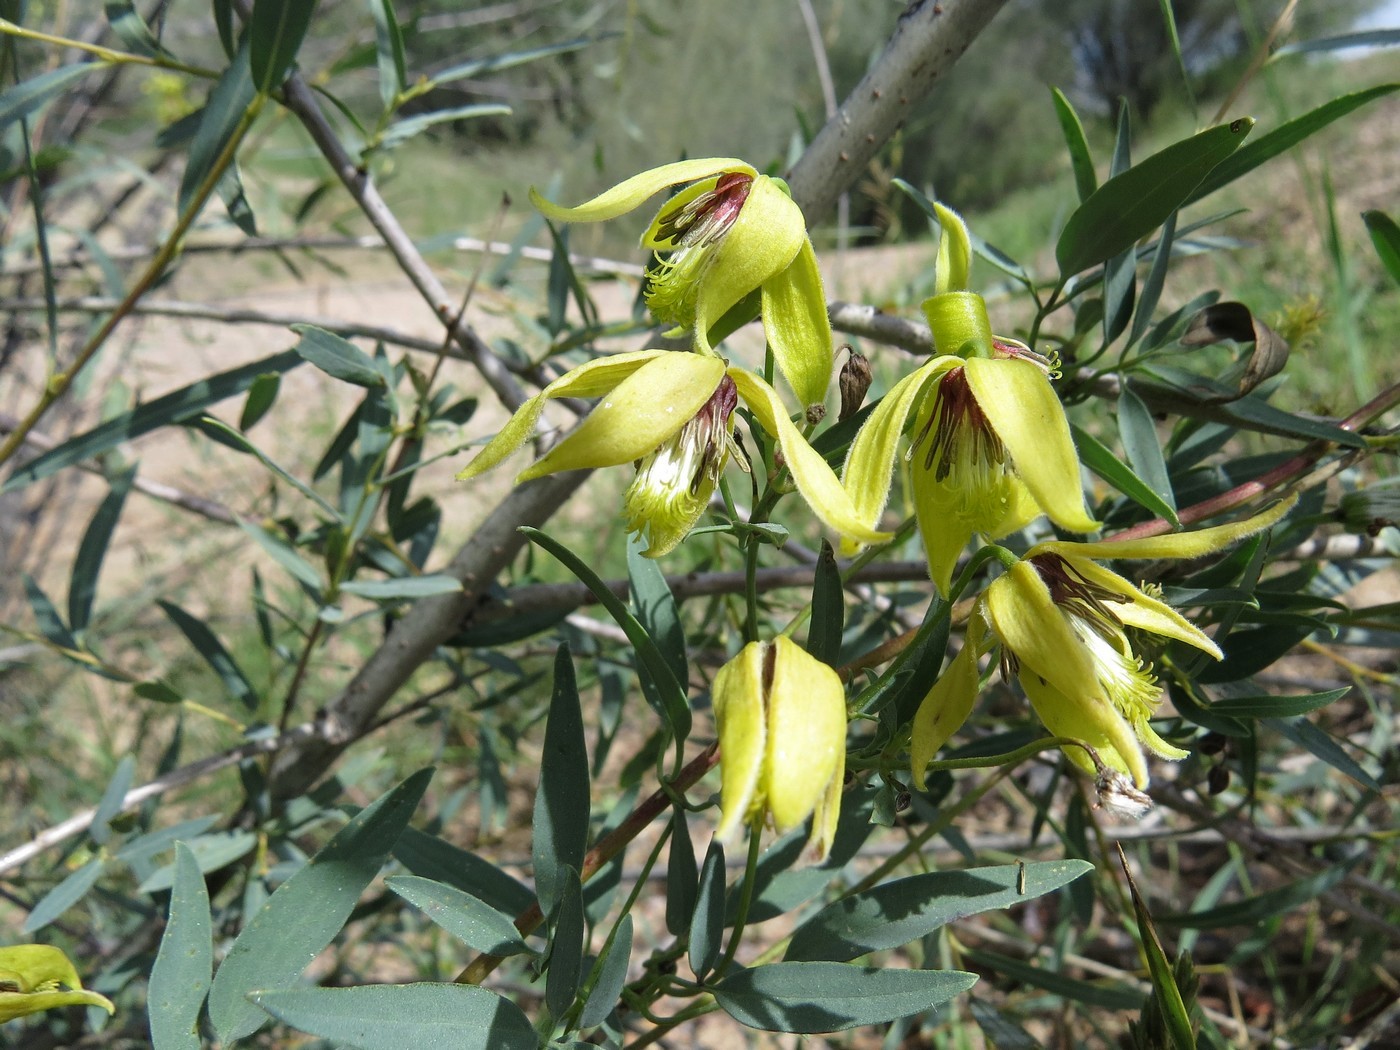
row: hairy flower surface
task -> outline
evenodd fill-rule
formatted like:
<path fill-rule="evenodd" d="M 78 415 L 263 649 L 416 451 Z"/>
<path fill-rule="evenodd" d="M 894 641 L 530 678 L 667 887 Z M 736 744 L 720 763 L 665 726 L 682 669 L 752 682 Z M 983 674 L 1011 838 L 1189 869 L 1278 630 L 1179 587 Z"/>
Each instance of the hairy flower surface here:
<path fill-rule="evenodd" d="M 721 781 L 721 820 L 716 833 L 722 838 L 732 835 L 741 824 L 758 825 L 769 815 L 777 833 L 786 833 L 813 817 L 809 842 L 818 856 L 825 859 L 835 834 L 844 775 L 847 716 L 844 688 L 836 672 L 782 635 L 770 643 L 751 642 L 715 675 L 712 692 L 720 745 Z"/>
<path fill-rule="evenodd" d="M 820 274 L 801 212 L 781 182 L 734 158 L 706 158 L 679 162 L 644 171 L 575 208 L 560 207 L 531 190 L 531 201 L 547 217 L 565 222 L 604 221 L 632 211 L 665 187 L 690 184 L 664 203 L 640 241 L 659 255 L 645 292 L 646 303 L 659 320 L 693 331 L 696 350 L 711 354 L 710 332 L 726 312 L 752 293 L 759 292 L 765 334 L 780 371 L 804 407 L 824 401 L 833 366 L 832 342 Z"/>
<path fill-rule="evenodd" d="M 703 513 L 730 454 L 730 415 L 738 401 L 743 401 L 761 426 L 774 437 L 798 491 L 823 523 L 840 535 L 855 535 L 870 543 L 884 542 L 890 535 L 863 526 L 836 475 L 796 428 L 776 392 L 756 374 L 726 364 L 718 357 L 687 352 L 648 350 L 598 359 L 571 370 L 526 402 L 457 478 L 468 479 L 495 467 L 529 439 L 548 399 L 568 396 L 601 397 L 600 403 L 570 434 L 517 476 L 520 482 L 563 471 L 634 463 L 638 472 L 624 499 L 628 528 L 648 538 L 647 556 L 658 557 L 675 547 Z"/>
<path fill-rule="evenodd" d="M 964 647 L 925 698 L 913 721 L 910 762 L 915 783 L 922 787 L 927 764 L 970 713 L 978 687 L 977 661 L 986 632 L 1001 643 L 1004 668 L 1015 673 L 1042 722 L 1052 733 L 1091 745 L 1107 768 L 1129 775 L 1139 789 L 1149 783 L 1144 747 L 1165 759 L 1181 759 L 1188 753 L 1164 741 L 1150 726 L 1162 693 L 1150 665 L 1135 651 L 1130 631 L 1181 641 L 1219 659 L 1223 656 L 1215 642 L 1177 612 L 1126 579 L 1096 562 L 1108 559 L 1188 559 L 1203 556 L 1274 524 L 1294 505 L 1291 499 L 1249 519 L 1195 532 L 1095 543 L 1048 542 L 1036 545 L 991 584 L 971 616 Z M 1064 748 L 1071 760 L 1088 772 L 1098 772 L 1095 763 L 1081 748 Z"/>
<path fill-rule="evenodd" d="M 48 945 L 29 944 L 0 947 L 0 1023 L 53 1008 L 75 1005 L 97 1006 L 113 1014 L 115 1007 L 105 996 L 84 989 L 74 966 L 60 949 Z"/>

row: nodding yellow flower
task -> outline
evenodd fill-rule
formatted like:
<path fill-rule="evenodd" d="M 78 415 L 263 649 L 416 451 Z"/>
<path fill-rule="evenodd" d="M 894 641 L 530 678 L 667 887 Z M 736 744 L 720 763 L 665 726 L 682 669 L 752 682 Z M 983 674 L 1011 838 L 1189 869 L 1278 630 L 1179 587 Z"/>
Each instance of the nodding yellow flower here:
<path fill-rule="evenodd" d="M 1221 651 L 1207 635 L 1167 605 L 1096 561 L 1108 559 L 1190 559 L 1208 554 L 1276 523 L 1297 501 L 1293 497 L 1250 519 L 1194 532 L 1097 543 L 1047 542 L 1036 545 L 991 584 L 971 616 L 964 648 L 930 691 L 914 718 L 911 743 L 912 774 L 921 787 L 929 760 L 966 719 L 978 691 L 977 661 L 986 632 L 1001 642 L 1003 670 L 1015 673 L 1042 722 L 1054 735 L 1077 739 L 1092 747 L 1105 767 L 1131 776 L 1138 788 L 1146 788 L 1149 778 L 1143 747 L 1164 758 L 1181 759 L 1188 753 L 1164 741 L 1150 726 L 1161 692 L 1151 666 L 1134 649 L 1128 629 L 1180 641 L 1220 659 Z M 1089 773 L 1099 768 L 1081 748 L 1065 747 L 1069 759 Z"/>
<path fill-rule="evenodd" d="M 530 191 L 531 202 L 547 217 L 565 222 L 599 222 L 630 212 L 664 188 L 691 183 L 664 203 L 640 241 L 643 247 L 658 252 L 656 268 L 649 276 L 644 298 L 655 316 L 663 322 L 694 330 L 695 348 L 711 354 L 710 331 L 729 309 L 757 290 L 761 295 L 761 317 L 777 366 L 805 408 L 824 401 L 833 366 L 832 341 L 820 275 L 801 211 L 783 183 L 734 158 L 707 158 L 664 165 L 639 174 L 575 208 L 563 208 Z"/>
<path fill-rule="evenodd" d="M 835 474 L 792 423 L 778 394 L 756 374 L 726 364 L 718 356 L 650 349 L 600 358 L 570 371 L 527 401 L 457 477 L 465 480 L 495 467 L 529 439 L 548 399 L 568 396 L 601 397 L 601 401 L 570 434 L 517 476 L 520 482 L 567 470 L 635 464 L 637 473 L 624 498 L 627 527 L 648 539 L 647 557 L 659 557 L 673 549 L 703 514 L 732 450 L 730 415 L 741 399 L 761 426 L 774 437 L 798 491 L 823 523 L 840 535 L 856 535 L 873 544 L 891 537 L 863 526 Z"/>
<path fill-rule="evenodd" d="M 1018 341 L 993 337 L 983 297 L 965 289 L 971 254 L 970 240 L 961 218 L 944 206 L 934 205 L 943 228 L 936 282 L 938 293 L 922 304 L 933 334 L 933 357 L 890 389 L 858 433 L 849 452 L 842 479 L 867 526 L 877 523 L 891 492 L 899 440 L 911 419 L 913 438 L 907 450 L 916 516 L 934 582 L 947 595 L 957 559 L 975 533 L 993 540 L 1022 528 L 1042 512 L 1064 529 L 1082 533 L 1099 528 L 1085 506 L 1077 455 L 1061 403 L 1050 383 L 1054 363 Z M 853 554 L 857 545 L 848 540 L 844 552 Z"/>
<path fill-rule="evenodd" d="M 98 1006 L 113 1014 L 115 1006 L 104 996 L 84 989 L 72 963 L 60 949 L 48 945 L 29 944 L 0 947 L 0 1023 L 53 1008 L 75 1005 Z"/>
<path fill-rule="evenodd" d="M 770 643 L 752 642 L 715 674 L 712 692 L 720 746 L 721 782 L 721 819 L 716 833 L 721 839 L 732 835 L 741 824 L 760 826 L 767 815 L 780 835 L 814 818 L 808 842 L 821 860 L 828 855 L 836 830 L 845 766 L 847 715 L 844 688 L 837 673 L 782 635 Z"/>

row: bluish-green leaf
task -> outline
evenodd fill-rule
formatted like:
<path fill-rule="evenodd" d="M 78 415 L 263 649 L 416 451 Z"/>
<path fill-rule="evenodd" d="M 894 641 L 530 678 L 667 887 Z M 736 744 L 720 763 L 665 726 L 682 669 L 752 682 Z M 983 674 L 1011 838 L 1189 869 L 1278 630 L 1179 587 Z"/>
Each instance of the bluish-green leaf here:
<path fill-rule="evenodd" d="M 213 954 L 210 904 L 205 882 L 193 855 L 183 842 L 176 845 L 174 884 L 170 896 L 168 919 L 148 984 L 147 1009 L 153 1050 L 199 1050 L 202 1044 L 198 1034 L 198 1019 L 211 981 Z"/>
<path fill-rule="evenodd" d="M 250 992 L 252 1002 L 291 1027 L 355 1050 L 422 1050 L 439 1047 L 454 1050 L 537 1050 L 538 1036 L 525 1014 L 511 1002 L 483 988 L 456 984 L 419 983 L 402 985 L 370 985 L 346 988 L 318 988 Z"/>
<path fill-rule="evenodd" d="M 532 849 L 536 887 L 542 909 L 547 916 L 553 910 L 563 889 L 564 869 L 581 870 L 586 849 L 590 807 L 590 781 L 581 709 L 572 661 L 567 644 L 561 644 L 555 656 L 553 691 L 540 761 L 539 788 L 535 796 Z"/>
<path fill-rule="evenodd" d="M 256 833 L 244 830 L 231 830 L 198 835 L 187 842 L 186 846 L 201 872 L 207 874 L 225 867 L 250 853 L 259 844 Z M 176 864 L 172 862 L 150 874 L 138 887 L 139 892 L 150 894 L 169 889 L 173 886 L 176 874 Z"/>
<path fill-rule="evenodd" d="M 562 1018 L 571 1006 L 579 989 L 585 945 L 585 922 L 581 885 L 577 871 L 572 866 L 564 866 L 557 872 L 558 898 L 551 931 L 549 960 L 545 988 L 545 1002 L 552 1017 Z"/>
<path fill-rule="evenodd" d="M 806 649 L 816 660 L 835 666 L 839 657 L 845 615 L 843 585 L 834 550 L 824 538 L 815 568 L 810 621 Z"/>
<path fill-rule="evenodd" d="M 1291 717 L 1301 715 L 1328 705 L 1348 693 L 1351 687 L 1342 687 L 1332 690 L 1308 694 L 1287 696 L 1259 695 L 1222 698 L 1211 705 L 1211 710 L 1219 714 L 1242 718 Z"/>
<path fill-rule="evenodd" d="M 1400 29 L 1392 28 L 1365 30 L 1309 40 L 1286 43 L 1270 55 L 1270 63 L 1290 55 L 1333 51 L 1359 47 L 1371 49 L 1400 45 Z"/>
<path fill-rule="evenodd" d="M 1052 88 L 1052 98 L 1068 151 L 1079 199 L 1082 204 L 1097 188 L 1097 179 L 1091 154 L 1080 118 L 1069 101 L 1058 88 Z"/>
<path fill-rule="evenodd" d="M 376 53 L 381 101 L 387 111 L 406 84 L 406 65 L 402 30 L 398 22 L 392 0 L 369 0 L 369 6 L 375 26 Z"/>
<path fill-rule="evenodd" d="M 1134 314 L 1132 327 L 1128 339 L 1130 347 L 1146 334 L 1152 323 L 1152 315 L 1158 304 L 1171 263 L 1172 250 L 1179 212 L 1173 211 L 1163 225 L 1161 233 L 1156 245 L 1151 268 L 1143 284 Z"/>
<path fill-rule="evenodd" d="M 352 384 L 368 388 L 385 386 L 385 380 L 370 356 L 346 339 L 327 331 L 308 324 L 298 324 L 291 327 L 301 338 L 295 349 L 300 356 L 333 377 Z"/>
<path fill-rule="evenodd" d="M 78 644 L 64 623 L 57 609 L 38 583 L 26 572 L 23 579 L 30 606 L 40 633 L 57 647 L 77 651 Z"/>
<path fill-rule="evenodd" d="M 1132 248 L 1136 241 L 1163 223 L 1173 211 L 1179 209 L 1212 170 L 1239 148 L 1254 122 L 1249 118 L 1241 118 L 1226 125 L 1214 127 L 1164 149 L 1104 183 L 1071 214 L 1056 244 L 1056 257 L 1063 279 Z"/>
<path fill-rule="evenodd" d="M 260 545 L 267 553 L 296 579 L 314 592 L 319 593 L 324 584 L 318 571 L 298 553 L 281 536 L 273 534 L 250 522 L 240 521 L 240 527 Z"/>
<path fill-rule="evenodd" d="M 783 962 L 736 970 L 713 988 L 716 1001 L 726 1013 L 750 1027 L 773 1031 L 804 1033 L 833 1032 L 863 1025 L 877 1024 L 935 1008 L 974 985 L 976 974 L 954 971 L 867 968 L 827 962 Z"/>
<path fill-rule="evenodd" d="M 198 190 L 213 173 L 217 161 L 237 133 L 255 96 L 255 92 L 248 65 L 247 47 L 239 51 L 213 88 L 199 118 L 199 125 L 192 141 L 178 193 L 177 206 L 182 215 L 190 208 Z"/>
<path fill-rule="evenodd" d="M 509 115 L 512 111 L 509 106 L 496 103 L 478 103 L 420 113 L 394 122 L 387 127 L 379 138 L 379 145 L 385 148 L 394 148 L 434 126 L 445 123 L 488 116 Z"/>
<path fill-rule="evenodd" d="M 1306 719 L 1300 718 L 1267 718 L 1264 723 L 1330 766 L 1372 791 L 1380 792 L 1381 786 L 1373 776 L 1347 753 L 1336 740 Z"/>
<path fill-rule="evenodd" d="M 843 962 L 872 951 L 900 947 L 960 918 L 990 910 L 1011 907 L 1058 888 L 1092 870 L 1092 865 L 1079 859 L 928 873 L 891 881 L 829 904 L 797 930 L 784 957 L 789 960 L 824 960 Z"/>
<path fill-rule="evenodd" d="M 128 753 L 122 758 L 108 783 L 96 808 L 88 830 L 89 837 L 100 845 L 104 845 L 111 839 L 110 821 L 120 813 L 127 793 L 133 781 L 135 772 L 135 757 Z"/>
<path fill-rule="evenodd" d="M 1383 97 L 1400 88 L 1400 83 L 1389 83 L 1333 99 L 1309 112 L 1266 133 L 1219 164 L 1195 187 L 1183 204 L 1192 203 L 1217 190 L 1292 147 L 1312 134 L 1363 105 Z"/>
<path fill-rule="evenodd" d="M 343 592 L 366 598 L 383 601 L 411 600 L 436 595 L 458 593 L 463 589 L 462 581 L 446 574 L 426 575 L 349 581 L 340 586 Z"/>
<path fill-rule="evenodd" d="M 1387 272 L 1396 282 L 1400 284 L 1400 226 L 1385 213 L 1378 210 L 1369 210 L 1363 213 L 1363 218 L 1378 255 Z"/>
<path fill-rule="evenodd" d="M 679 609 L 657 560 L 643 556 L 644 543 L 635 533 L 627 538 L 627 558 L 630 603 L 637 620 L 653 641 L 677 682 L 687 682 L 689 674 L 685 633 L 680 621 Z"/>
<path fill-rule="evenodd" d="M 393 856 L 414 874 L 451 885 L 470 893 L 491 906 L 507 914 L 518 915 L 535 903 L 535 896 L 526 886 L 479 856 L 436 837 L 412 828 L 406 828 L 393 848 Z"/>
<path fill-rule="evenodd" d="M 630 913 L 621 917 L 611 938 L 599 958 L 596 969 L 597 976 L 586 998 L 579 1016 L 578 1026 L 582 1029 L 591 1028 L 602 1023 L 615 1007 L 625 984 L 631 952 L 633 933 L 633 921 Z"/>
<path fill-rule="evenodd" d="M 257 91 L 266 94 L 279 87 L 288 74 L 306 34 L 317 0 L 254 0 L 248 30 L 250 71 L 253 85 Z"/>
<path fill-rule="evenodd" d="M 672 830 L 666 878 L 665 922 L 668 932 L 675 936 L 681 936 L 689 927 L 695 905 L 698 887 L 698 870 L 683 808 L 674 807 L 671 820 Z"/>
<path fill-rule="evenodd" d="M 1195 929 L 1215 929 L 1233 926 L 1253 926 L 1276 918 L 1296 908 L 1315 901 L 1321 895 L 1341 881 L 1350 869 L 1346 866 L 1338 865 L 1279 888 L 1251 896 L 1239 901 L 1198 912 L 1179 913 L 1156 916 L 1156 923 Z"/>
<path fill-rule="evenodd" d="M 54 97 L 81 78 L 96 70 L 109 68 L 106 64 L 93 62 L 60 67 L 49 71 L 10 87 L 0 95 L 0 132 L 4 132 L 11 124 L 35 112 Z"/>
<path fill-rule="evenodd" d="M 577 38 L 568 41 L 481 59 L 474 59 L 449 68 L 432 77 L 431 84 L 436 87 L 453 81 L 500 71 L 543 58 L 577 51 L 595 42 L 595 38 Z"/>
<path fill-rule="evenodd" d="M 1029 985 L 1087 1006 L 1110 1010 L 1137 1010 L 1142 1002 L 1142 994 L 1138 989 L 1122 983 L 1096 984 L 1065 976 L 1050 966 L 1042 967 L 1026 961 L 983 950 L 973 949 L 966 952 L 966 958 L 976 964 Z"/>
<path fill-rule="evenodd" d="M 224 1043 L 250 1035 L 266 1022 L 266 1016 L 246 998 L 254 990 L 288 988 L 340 931 L 364 889 L 375 878 L 426 789 L 432 770 L 421 770 L 361 811 L 306 864 L 272 894 L 262 908 L 247 922 L 215 976 L 209 998 L 209 1016 Z"/>
<path fill-rule="evenodd" d="M 241 703 L 250 711 L 255 710 L 258 704 L 258 696 L 248 679 L 226 648 L 205 622 L 193 616 L 175 604 L 163 601 L 157 603 L 220 679 L 230 696 Z"/>
<path fill-rule="evenodd" d="M 22 925 L 21 930 L 24 934 L 31 934 L 47 926 L 80 901 L 89 893 L 105 870 L 106 860 L 103 856 L 96 856 L 65 878 L 42 898 L 33 908 Z"/>
<path fill-rule="evenodd" d="M 1000 1004 L 979 1001 L 976 997 L 971 997 L 967 1004 L 978 1026 L 987 1038 L 987 1046 L 992 1050 L 1043 1050 L 1043 1044 L 1011 1020 L 1007 1010 Z"/>
<path fill-rule="evenodd" d="M 35 458 L 16 471 L 0 488 L 0 492 L 11 491 L 47 477 L 68 466 L 94 456 L 165 425 L 184 422 L 198 415 L 213 404 L 246 391 L 262 375 L 268 373 L 284 373 L 301 364 L 303 359 L 294 351 L 286 351 L 237 368 L 202 379 L 119 415 Z"/>
<path fill-rule="evenodd" d="M 648 633 L 600 577 L 580 558 L 561 543 L 545 533 L 529 527 L 521 527 L 520 532 L 549 552 L 585 584 L 627 635 L 636 652 L 638 660 L 646 665 L 660 695 L 646 697 L 666 721 L 678 748 L 690 734 L 691 714 L 683 683 L 675 678 L 668 662 Z"/>
<path fill-rule="evenodd" d="M 699 876 L 697 900 L 689 931 L 688 953 L 692 971 L 700 977 L 706 976 L 718 960 L 723 941 L 725 902 L 725 884 L 726 874 L 723 846 L 716 839 L 711 841 Z"/>
<path fill-rule="evenodd" d="M 1154 418 L 1146 405 L 1133 389 L 1131 383 L 1125 380 L 1122 385 L 1117 405 L 1119 433 L 1127 459 L 1135 475 L 1146 483 L 1161 502 L 1175 511 L 1176 501 Z"/>
<path fill-rule="evenodd" d="M 250 386 L 239 421 L 239 429 L 245 432 L 262 419 L 268 410 L 273 406 L 280 391 L 280 376 L 276 373 L 267 373 L 257 377 Z"/>
<path fill-rule="evenodd" d="M 135 465 L 111 477 L 109 492 L 95 513 L 84 535 L 73 563 L 68 596 L 69 621 L 72 631 L 82 631 L 89 623 L 99 575 L 112 534 L 120 517 L 126 497 L 136 474 Z"/>
<path fill-rule="evenodd" d="M 530 952 L 510 918 L 472 894 L 440 882 L 411 875 L 386 879 L 389 888 L 419 909 L 436 924 L 475 950 L 501 956 Z"/>
<path fill-rule="evenodd" d="M 104 11 L 113 32 L 128 50 L 149 57 L 170 57 L 170 53 L 157 40 L 142 16 L 135 8 L 133 0 L 105 0 Z"/>

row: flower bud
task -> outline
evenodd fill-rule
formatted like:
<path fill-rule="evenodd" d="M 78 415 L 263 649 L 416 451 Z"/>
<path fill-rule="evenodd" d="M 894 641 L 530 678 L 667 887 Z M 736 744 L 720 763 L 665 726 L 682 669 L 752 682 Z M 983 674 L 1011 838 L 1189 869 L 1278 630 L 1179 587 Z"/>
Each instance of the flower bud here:
<path fill-rule="evenodd" d="M 843 421 L 859 411 L 872 383 L 872 371 L 868 359 L 855 351 L 851 351 L 841 369 L 838 380 L 841 402 L 837 421 Z"/>

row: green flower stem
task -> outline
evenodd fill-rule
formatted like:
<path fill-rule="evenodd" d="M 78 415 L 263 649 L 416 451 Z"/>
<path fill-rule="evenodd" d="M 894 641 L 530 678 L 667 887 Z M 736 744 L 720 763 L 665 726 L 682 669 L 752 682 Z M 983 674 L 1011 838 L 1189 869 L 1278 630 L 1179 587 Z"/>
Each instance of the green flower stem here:
<path fill-rule="evenodd" d="M 142 297 L 157 283 L 176 254 L 182 241 L 235 157 L 242 140 L 260 112 L 267 96 L 259 94 L 253 99 L 225 146 L 196 190 L 187 208 L 178 218 L 175 228 L 127 294 L 83 346 L 68 369 L 50 376 L 36 405 L 14 428 L 0 447 L 0 464 L 4 463 L 18 450 L 52 405 L 64 395 L 81 371 L 94 357 L 121 321 L 131 312 Z"/>
<path fill-rule="evenodd" d="M 617 855 L 663 812 L 671 805 L 670 799 L 664 790 L 659 789 L 635 808 L 617 828 L 602 837 L 586 854 L 580 870 L 580 880 L 585 883 Z M 694 786 L 718 761 L 718 744 L 712 744 L 687 764 L 668 786 L 674 791 L 685 791 Z M 484 953 L 472 961 L 456 978 L 456 983 L 478 985 L 503 961 L 503 957 Z M 534 931 L 543 920 L 537 901 L 516 918 L 515 927 L 524 935 Z"/>
<path fill-rule="evenodd" d="M 75 39 L 50 34 L 20 26 L 6 19 L 0 19 L 0 34 L 77 50 L 92 54 L 102 62 L 117 65 L 142 65 L 175 71 L 206 79 L 217 80 L 220 75 L 217 71 L 182 63 L 177 60 L 160 56 L 144 56 L 116 50 Z"/>
<path fill-rule="evenodd" d="M 748 850 L 745 872 L 734 926 L 723 956 L 714 968 L 714 973 L 722 976 L 734 959 L 746 925 L 753 898 L 757 863 L 760 855 L 761 833 L 761 824 L 756 824 L 750 827 Z"/>

